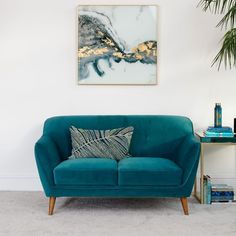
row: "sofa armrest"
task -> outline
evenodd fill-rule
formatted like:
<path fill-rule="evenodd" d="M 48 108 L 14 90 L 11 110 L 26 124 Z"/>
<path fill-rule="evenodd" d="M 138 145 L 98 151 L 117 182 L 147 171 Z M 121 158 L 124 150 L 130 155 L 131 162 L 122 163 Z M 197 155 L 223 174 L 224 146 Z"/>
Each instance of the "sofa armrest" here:
<path fill-rule="evenodd" d="M 195 178 L 196 173 L 191 173 L 197 171 L 198 161 L 199 163 L 200 151 L 200 143 L 198 139 L 193 135 L 187 135 L 184 139 L 183 141 L 178 148 L 177 152 L 176 153 L 177 155 L 175 161 L 182 169 L 183 171 L 183 176 L 182 183 L 184 184 L 188 181 L 190 177 L 194 176 Z M 191 180 L 192 184 L 193 185 L 194 180 Z"/>
<path fill-rule="evenodd" d="M 61 162 L 61 159 L 57 148 L 55 144 L 51 138 L 48 136 L 44 135 L 36 142 L 35 147 L 35 157 L 39 174 L 41 182 L 43 186 L 46 196 L 50 196 L 50 194 L 52 191 L 53 186 L 55 186 L 54 178 L 53 173 L 54 168 Z"/>

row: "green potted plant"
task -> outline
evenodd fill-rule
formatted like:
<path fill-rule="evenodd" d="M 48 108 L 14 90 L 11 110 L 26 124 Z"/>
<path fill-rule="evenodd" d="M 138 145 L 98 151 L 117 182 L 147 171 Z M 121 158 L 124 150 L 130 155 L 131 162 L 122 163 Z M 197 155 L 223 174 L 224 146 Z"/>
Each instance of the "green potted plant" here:
<path fill-rule="evenodd" d="M 218 68 L 219 70 L 223 61 L 226 69 L 228 65 L 231 70 L 232 66 L 236 67 L 236 0 L 202 0 L 199 2 L 199 6 L 201 6 L 204 11 L 208 11 L 208 10 L 215 14 L 222 14 L 223 16 L 222 18 L 217 25 L 217 27 L 220 27 L 223 31 L 223 28 L 226 32 L 223 38 L 222 39 L 222 46 L 220 50 L 213 60 L 212 65 L 217 64 L 218 64 Z"/>

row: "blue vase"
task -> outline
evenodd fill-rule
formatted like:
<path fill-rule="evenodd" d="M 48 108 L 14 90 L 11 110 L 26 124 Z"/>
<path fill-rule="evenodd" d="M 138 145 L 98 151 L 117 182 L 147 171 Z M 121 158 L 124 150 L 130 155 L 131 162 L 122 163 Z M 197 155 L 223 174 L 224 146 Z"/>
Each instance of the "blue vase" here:
<path fill-rule="evenodd" d="M 220 103 L 216 103 L 215 105 L 214 112 L 214 127 L 219 128 L 223 127 L 222 126 L 222 108 Z"/>

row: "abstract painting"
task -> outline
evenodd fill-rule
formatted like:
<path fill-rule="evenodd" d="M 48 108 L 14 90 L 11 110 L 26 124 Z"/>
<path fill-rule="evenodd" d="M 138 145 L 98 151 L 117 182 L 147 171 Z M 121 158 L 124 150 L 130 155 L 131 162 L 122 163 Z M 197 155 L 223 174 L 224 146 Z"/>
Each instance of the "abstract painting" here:
<path fill-rule="evenodd" d="M 156 84 L 157 76 L 157 11 L 156 6 L 140 5 L 114 5 L 106 6 L 82 5 L 78 7 L 78 83 L 83 84 Z"/>

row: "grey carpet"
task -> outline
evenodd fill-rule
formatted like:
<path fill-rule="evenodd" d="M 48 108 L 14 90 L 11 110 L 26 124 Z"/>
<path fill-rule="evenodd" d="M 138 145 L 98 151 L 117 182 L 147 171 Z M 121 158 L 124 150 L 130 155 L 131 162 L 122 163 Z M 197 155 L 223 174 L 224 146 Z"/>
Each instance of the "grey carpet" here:
<path fill-rule="evenodd" d="M 0 192 L 0 235 L 7 236 L 29 236 L 59 235 L 78 236 L 88 236 L 92 235 L 99 236 L 164 236 L 187 235 L 196 236 L 219 235 L 236 235 L 236 204 L 201 205 L 193 198 L 189 198 L 190 215 L 184 217 L 179 199 L 100 199 L 58 198 L 55 207 L 55 213 L 52 217 L 47 215 L 48 199 L 44 196 L 42 192 Z"/>

